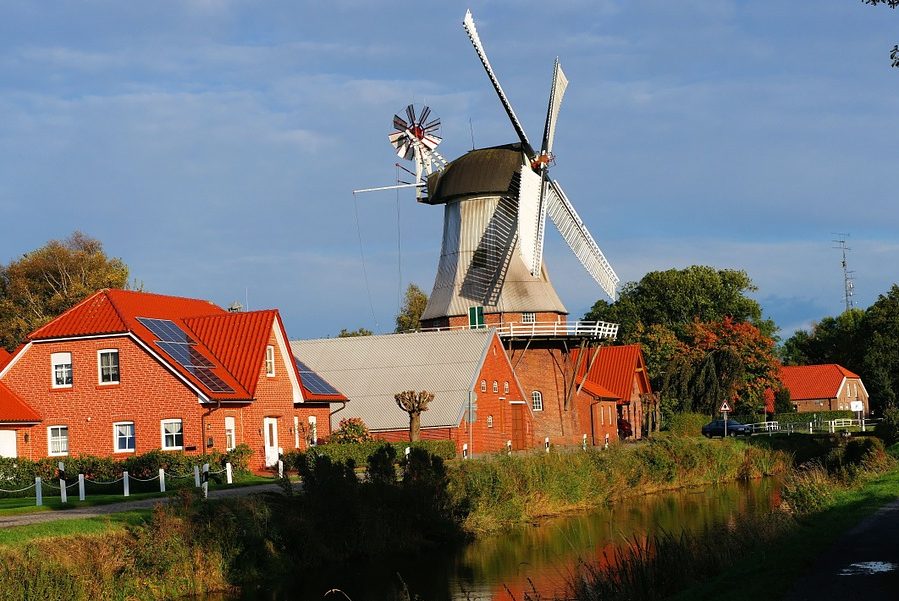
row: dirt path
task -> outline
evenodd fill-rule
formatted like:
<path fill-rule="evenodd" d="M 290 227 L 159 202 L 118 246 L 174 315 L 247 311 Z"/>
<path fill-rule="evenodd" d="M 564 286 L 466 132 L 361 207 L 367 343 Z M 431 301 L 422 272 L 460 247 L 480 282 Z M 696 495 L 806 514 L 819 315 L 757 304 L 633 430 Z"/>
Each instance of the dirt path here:
<path fill-rule="evenodd" d="M 799 579 L 784 601 L 819 601 L 835 599 L 849 601 L 856 599 L 867 601 L 894 601 L 899 598 L 899 499 L 883 507 L 844 535 L 818 558 L 814 568 Z"/>
<path fill-rule="evenodd" d="M 45 511 L 6 516 L 0 516 L 0 528 L 4 528 L 49 522 L 59 520 L 97 517 L 121 512 L 151 508 L 158 503 L 166 503 L 170 497 L 153 498 L 65 510 Z M 214 499 L 245 496 L 253 494 L 268 492 L 278 492 L 282 489 L 276 484 L 263 484 L 258 485 L 211 491 L 209 493 L 209 498 Z"/>

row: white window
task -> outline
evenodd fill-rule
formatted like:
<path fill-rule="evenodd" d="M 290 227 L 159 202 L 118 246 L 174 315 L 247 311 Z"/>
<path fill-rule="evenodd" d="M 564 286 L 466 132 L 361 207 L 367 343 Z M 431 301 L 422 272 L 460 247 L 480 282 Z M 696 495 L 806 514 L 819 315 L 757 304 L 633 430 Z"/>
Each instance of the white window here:
<path fill-rule="evenodd" d="M 536 314 L 533 312 L 522 312 L 522 323 L 528 324 L 532 324 L 536 323 Z"/>
<path fill-rule="evenodd" d="M 488 415 L 487 418 L 487 427 L 489 428 L 493 428 L 493 417 L 492 415 Z"/>
<path fill-rule="evenodd" d="M 71 387 L 73 382 L 72 373 L 72 364 L 71 353 L 67 352 L 61 352 L 57 353 L 52 353 L 51 357 L 52 369 L 52 386 L 56 388 Z"/>
<path fill-rule="evenodd" d="M 508 395 L 510 391 L 509 381 L 505 381 L 504 384 L 503 388 L 504 394 Z"/>
<path fill-rule="evenodd" d="M 486 380 L 482 380 L 480 386 L 481 393 L 482 392 L 486 392 L 487 388 Z"/>
<path fill-rule="evenodd" d="M 133 422 L 118 422 L 113 424 L 114 448 L 114 452 L 135 452 L 135 427 Z"/>
<path fill-rule="evenodd" d="M 497 381 L 493 381 L 492 388 L 493 393 L 498 393 L 499 390 L 498 383 Z"/>
<path fill-rule="evenodd" d="M 179 450 L 183 448 L 183 427 L 181 419 L 169 419 L 161 421 L 162 449 L 167 450 Z"/>
<path fill-rule="evenodd" d="M 98 351 L 98 372 L 100 384 L 118 384 L 120 380 L 119 367 L 119 352 L 115 349 L 106 349 Z"/>
<path fill-rule="evenodd" d="M 51 426 L 47 428 L 48 450 L 48 455 L 55 456 L 68 455 L 68 426 Z"/>
<path fill-rule="evenodd" d="M 309 428 L 310 444 L 312 446 L 316 446 L 318 441 L 317 428 L 317 420 L 316 416 L 309 416 L 308 419 Z"/>
<path fill-rule="evenodd" d="M 236 446 L 235 421 L 235 417 L 229 416 L 224 419 L 225 435 L 225 442 L 226 450 L 229 451 L 233 450 Z"/>
<path fill-rule="evenodd" d="M 543 400 L 542 393 L 536 390 L 532 392 L 532 409 L 535 411 L 543 411 Z"/>
<path fill-rule="evenodd" d="M 275 351 L 274 346 L 270 345 L 266 347 L 265 362 L 265 371 L 267 376 L 271 377 L 275 376 Z"/>

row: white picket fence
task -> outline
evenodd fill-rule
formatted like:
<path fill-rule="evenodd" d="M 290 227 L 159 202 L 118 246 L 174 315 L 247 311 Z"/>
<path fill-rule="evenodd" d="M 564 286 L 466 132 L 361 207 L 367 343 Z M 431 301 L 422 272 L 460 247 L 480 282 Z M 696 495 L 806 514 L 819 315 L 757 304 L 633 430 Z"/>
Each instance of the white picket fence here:
<path fill-rule="evenodd" d="M 122 476 L 111 481 L 92 480 L 79 473 L 77 481 L 67 484 L 66 478 L 60 478 L 58 486 L 50 482 L 45 482 L 39 477 L 35 477 L 34 484 L 19 489 L 9 490 L 0 488 L 0 493 L 16 494 L 26 492 L 34 488 L 36 505 L 42 506 L 44 487 L 53 490 L 59 491 L 60 500 L 64 504 L 68 503 L 69 490 L 77 487 L 79 500 L 83 502 L 86 498 L 86 484 L 111 485 L 122 483 L 122 497 L 130 497 L 130 485 L 132 480 L 145 483 L 159 480 L 159 493 L 166 493 L 166 479 L 184 479 L 193 478 L 195 487 L 202 489 L 204 497 L 208 496 L 208 480 L 210 475 L 225 474 L 227 484 L 233 484 L 233 474 L 232 465 L 228 461 L 222 470 L 212 471 L 208 463 L 201 466 L 195 465 L 192 473 L 180 475 L 173 472 L 168 473 L 160 467 L 158 475 L 147 479 L 143 479 L 129 475 L 128 471 L 123 471 Z M 64 462 L 59 462 L 59 472 L 64 475 L 65 471 Z"/>

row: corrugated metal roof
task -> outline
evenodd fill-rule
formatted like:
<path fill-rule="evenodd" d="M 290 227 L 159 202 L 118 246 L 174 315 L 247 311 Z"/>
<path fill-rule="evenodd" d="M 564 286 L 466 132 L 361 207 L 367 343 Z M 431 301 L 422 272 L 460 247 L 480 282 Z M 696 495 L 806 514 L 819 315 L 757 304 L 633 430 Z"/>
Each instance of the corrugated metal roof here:
<path fill-rule="evenodd" d="M 495 332 L 491 329 L 481 329 L 291 341 L 291 347 L 295 356 L 347 396 L 350 401 L 345 408 L 334 416 L 334 420 L 351 417 L 360 417 L 371 430 L 403 429 L 408 427 L 408 415 L 396 406 L 394 394 L 406 390 L 428 390 L 436 395 L 428 410 L 421 414 L 421 427 L 457 426 L 467 405 L 468 393 L 472 388 Z"/>
<path fill-rule="evenodd" d="M 466 298 L 462 291 L 465 276 L 480 242 L 496 209 L 500 197 L 495 195 L 472 198 L 448 203 L 444 209 L 444 228 L 441 253 L 435 283 L 422 319 L 427 320 L 450 316 L 466 315 L 469 307 L 482 304 L 483 300 Z M 485 305 L 485 313 L 510 312 L 555 312 L 567 314 L 567 310 L 560 300 L 549 279 L 545 264 L 539 277 L 532 276 L 521 255 L 520 242 L 516 242 L 503 285 L 496 305 Z"/>
<path fill-rule="evenodd" d="M 785 366 L 781 368 L 781 379 L 784 385 L 789 391 L 792 400 L 820 399 L 837 398 L 839 390 L 842 385 L 844 378 L 860 379 L 860 376 L 837 364 L 822 364 L 818 365 L 798 366 Z"/>
<path fill-rule="evenodd" d="M 28 423 L 41 421 L 40 415 L 23 401 L 0 381 L 0 423 Z"/>

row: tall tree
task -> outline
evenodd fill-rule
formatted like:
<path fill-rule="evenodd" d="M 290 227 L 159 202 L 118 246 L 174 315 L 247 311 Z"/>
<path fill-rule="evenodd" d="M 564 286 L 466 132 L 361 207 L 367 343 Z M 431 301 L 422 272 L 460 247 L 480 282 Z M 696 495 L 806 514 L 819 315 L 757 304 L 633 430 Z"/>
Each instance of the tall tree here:
<path fill-rule="evenodd" d="M 395 394 L 395 400 L 398 406 L 409 415 L 410 424 L 409 429 L 410 441 L 414 442 L 420 440 L 420 414 L 428 409 L 429 403 L 433 400 L 435 395 L 428 391 L 419 391 L 409 390 Z"/>
<path fill-rule="evenodd" d="M 395 332 L 399 333 L 417 330 L 421 327 L 420 319 L 427 305 L 428 297 L 417 285 L 410 283 L 406 291 L 403 305 L 399 313 L 396 317 L 396 327 Z"/>
<path fill-rule="evenodd" d="M 105 288 L 125 288 L 128 283 L 128 268 L 121 259 L 107 257 L 99 240 L 77 231 L 66 239 L 49 241 L 46 245 L 0 267 L 0 345 L 10 349 L 22 342 L 29 333 L 56 317 L 98 290 Z"/>

